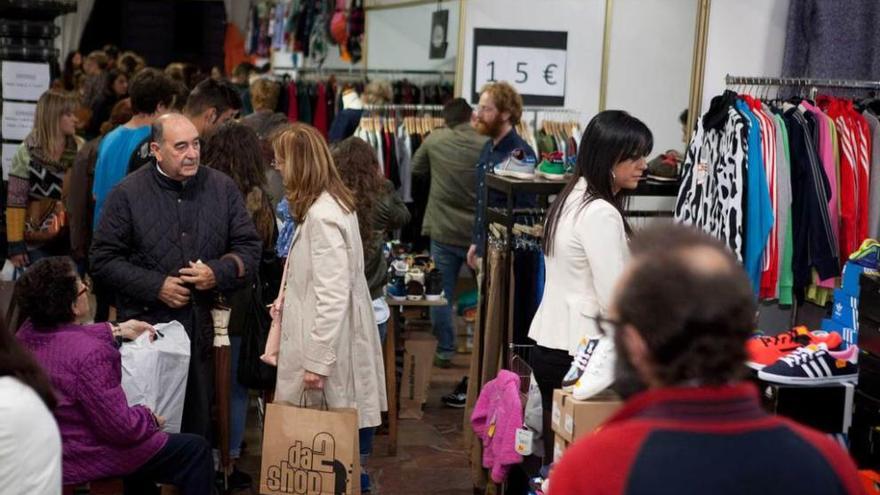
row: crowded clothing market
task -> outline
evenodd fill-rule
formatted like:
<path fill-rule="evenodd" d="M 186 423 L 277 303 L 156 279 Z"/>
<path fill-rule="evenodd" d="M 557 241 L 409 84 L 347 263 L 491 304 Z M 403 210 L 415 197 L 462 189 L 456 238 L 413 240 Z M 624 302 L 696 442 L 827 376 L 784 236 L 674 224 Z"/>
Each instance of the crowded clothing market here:
<path fill-rule="evenodd" d="M 0 0 L 2 183 L 0 298 L 0 495 L 316 495 L 880 494 L 880 54 L 880 7 L 873 0 Z"/>

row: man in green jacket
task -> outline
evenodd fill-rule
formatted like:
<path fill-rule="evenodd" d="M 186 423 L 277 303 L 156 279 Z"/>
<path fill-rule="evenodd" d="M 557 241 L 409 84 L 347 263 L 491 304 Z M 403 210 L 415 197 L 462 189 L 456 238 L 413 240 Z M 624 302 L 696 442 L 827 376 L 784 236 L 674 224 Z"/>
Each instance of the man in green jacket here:
<path fill-rule="evenodd" d="M 463 99 L 457 98 L 446 104 L 443 111 L 446 127 L 435 130 L 426 138 L 413 157 L 413 174 L 418 175 L 430 174 L 431 185 L 421 234 L 431 238 L 430 250 L 433 258 L 443 277 L 443 287 L 448 306 L 431 308 L 431 317 L 435 334 L 438 339 L 438 348 L 435 363 L 442 367 L 449 367 L 451 359 L 456 352 L 453 310 L 456 283 L 461 266 L 465 263 L 468 249 L 470 245 L 476 207 L 475 182 L 477 161 L 488 137 L 479 135 L 470 123 L 473 108 Z"/>

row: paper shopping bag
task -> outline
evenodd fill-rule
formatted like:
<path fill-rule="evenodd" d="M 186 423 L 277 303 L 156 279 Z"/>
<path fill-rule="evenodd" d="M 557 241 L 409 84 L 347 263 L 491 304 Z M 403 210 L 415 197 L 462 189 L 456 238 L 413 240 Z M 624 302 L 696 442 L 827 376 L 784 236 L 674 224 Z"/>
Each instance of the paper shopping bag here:
<path fill-rule="evenodd" d="M 167 419 L 163 430 L 170 433 L 180 433 L 190 358 L 190 340 L 183 326 L 177 320 L 169 323 L 153 325 L 162 336 L 151 342 L 147 331 L 134 341 L 123 345 L 120 351 L 122 363 L 122 386 L 129 405 L 142 404 L 158 415 Z"/>
<path fill-rule="evenodd" d="M 310 495 L 337 494 L 360 494 L 360 469 L 357 410 L 353 409 L 315 409 L 275 403 L 267 404 L 264 426 L 260 483 L 260 494 L 267 495 L 283 494 Z"/>

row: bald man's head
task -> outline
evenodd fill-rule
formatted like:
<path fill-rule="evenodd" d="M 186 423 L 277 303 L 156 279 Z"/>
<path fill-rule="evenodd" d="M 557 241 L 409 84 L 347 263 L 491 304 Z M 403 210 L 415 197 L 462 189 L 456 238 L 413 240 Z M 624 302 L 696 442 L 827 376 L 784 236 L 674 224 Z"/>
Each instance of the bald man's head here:
<path fill-rule="evenodd" d="M 633 241 L 632 249 L 633 257 L 629 268 L 621 279 L 613 304 L 613 315 L 638 335 L 644 343 L 646 355 L 637 357 L 649 361 L 653 381 L 667 385 L 693 381 L 710 384 L 725 383 L 740 376 L 745 358 L 744 342 L 753 331 L 756 308 L 750 282 L 744 271 L 724 245 L 699 231 L 679 225 L 661 225 L 639 233 Z M 627 343 L 619 343 L 623 359 L 629 359 Z"/>
<path fill-rule="evenodd" d="M 197 175 L 200 159 L 200 143 L 198 131 L 189 119 L 181 114 L 172 113 L 163 115 L 155 120 L 151 129 L 151 142 L 150 147 L 159 167 L 166 175 L 175 180 L 182 181 Z"/>

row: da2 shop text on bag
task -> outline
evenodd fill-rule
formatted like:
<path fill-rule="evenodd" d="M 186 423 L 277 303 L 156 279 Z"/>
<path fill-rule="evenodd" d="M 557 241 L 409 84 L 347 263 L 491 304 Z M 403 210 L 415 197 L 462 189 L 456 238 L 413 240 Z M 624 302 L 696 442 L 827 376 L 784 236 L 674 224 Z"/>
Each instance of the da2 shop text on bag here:
<path fill-rule="evenodd" d="M 288 457 L 275 464 L 269 466 L 266 475 L 266 485 L 270 490 L 279 492 L 299 495 L 304 494 L 308 495 L 328 493 L 346 493 L 347 489 L 348 472 L 344 464 L 335 458 L 335 439 L 328 433 L 318 433 L 313 439 L 311 448 L 304 446 L 301 441 L 295 441 L 288 451 Z"/>

